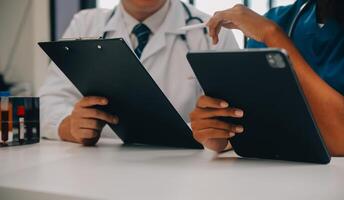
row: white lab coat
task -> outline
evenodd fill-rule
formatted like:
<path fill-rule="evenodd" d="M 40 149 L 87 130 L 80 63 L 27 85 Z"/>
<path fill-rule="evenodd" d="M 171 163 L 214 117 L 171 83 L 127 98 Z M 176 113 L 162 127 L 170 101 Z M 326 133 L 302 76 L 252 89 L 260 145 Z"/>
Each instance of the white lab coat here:
<path fill-rule="evenodd" d="M 211 45 L 211 41 L 200 29 L 187 32 L 187 43 L 181 39 L 180 34 L 186 33 L 182 31 L 178 31 L 178 28 L 186 25 L 187 14 L 181 4 L 178 0 L 171 0 L 170 8 L 165 20 L 158 31 L 151 37 L 141 56 L 141 61 L 151 76 L 185 121 L 189 122 L 188 114 L 192 111 L 198 98 L 203 93 L 185 56 L 189 50 L 202 50 L 219 49 L 224 50 L 237 49 L 238 47 L 232 32 L 228 30 L 221 31 L 219 44 L 215 46 Z M 41 132 L 44 137 L 58 139 L 58 127 L 62 120 L 71 113 L 76 102 L 82 98 L 81 94 L 52 62 L 49 67 L 46 79 L 39 92 L 41 107 Z M 75 15 L 63 38 L 96 37 L 102 36 L 104 31 L 108 31 L 107 38 L 114 38 L 121 37 L 125 39 L 128 44 L 131 44 L 129 37 L 122 19 L 122 15 L 117 11 L 109 21 L 109 17 L 112 10 L 102 9 L 83 10 Z M 189 6 L 193 16 L 199 17 L 205 21 L 210 17 L 203 13 L 191 6 Z M 112 130 L 107 125 L 103 130 L 102 135 L 115 136 Z M 197 20 L 192 23 L 199 23 Z"/>

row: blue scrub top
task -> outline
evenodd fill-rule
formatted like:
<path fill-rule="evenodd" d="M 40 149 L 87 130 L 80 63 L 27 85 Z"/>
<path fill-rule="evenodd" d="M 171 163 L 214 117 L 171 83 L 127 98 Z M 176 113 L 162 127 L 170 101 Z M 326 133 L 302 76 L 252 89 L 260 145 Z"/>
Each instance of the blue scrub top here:
<path fill-rule="evenodd" d="M 334 20 L 328 20 L 322 28 L 319 27 L 316 20 L 316 4 L 314 0 L 302 13 L 295 25 L 292 35 L 292 40 L 302 55 L 315 72 L 332 87 L 343 95 L 344 95 L 344 25 L 339 24 Z M 266 15 L 266 17 L 274 21 L 287 33 L 289 32 L 290 26 L 297 12 L 299 11 L 305 0 L 297 0 L 293 5 L 275 8 L 270 10 Z M 253 40 L 249 40 L 247 46 L 249 48 L 264 48 L 267 47 L 263 44 Z"/>

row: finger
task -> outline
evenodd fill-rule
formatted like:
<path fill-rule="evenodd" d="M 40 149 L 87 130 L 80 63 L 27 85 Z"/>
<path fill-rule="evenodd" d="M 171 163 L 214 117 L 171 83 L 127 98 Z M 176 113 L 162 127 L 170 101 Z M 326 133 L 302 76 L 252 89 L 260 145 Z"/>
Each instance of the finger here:
<path fill-rule="evenodd" d="M 222 26 L 223 25 L 218 25 L 220 26 L 217 26 L 215 30 L 215 34 L 213 38 L 213 43 L 214 45 L 218 43 L 219 41 L 219 34 L 221 30 Z"/>
<path fill-rule="evenodd" d="M 229 138 L 234 136 L 235 135 L 234 133 L 223 130 L 216 129 L 210 128 L 208 129 L 207 129 L 196 131 L 194 133 L 194 138 L 198 141 L 202 143 L 210 139 L 229 139 Z"/>
<path fill-rule="evenodd" d="M 209 20 L 207 24 L 209 31 L 209 36 L 212 37 L 214 45 L 215 44 L 216 44 L 218 40 L 218 37 L 216 33 L 216 29 L 221 26 L 222 16 L 222 11 L 218 11 L 220 12 L 216 12 L 213 17 Z"/>
<path fill-rule="evenodd" d="M 192 130 L 197 130 L 195 131 L 202 130 L 211 128 L 223 130 L 229 132 L 237 133 L 241 133 L 245 130 L 244 129 L 241 125 L 234 125 L 224 122 L 220 120 L 212 119 L 205 119 L 207 120 L 202 120 L 196 121 L 191 124 L 192 128 Z"/>
<path fill-rule="evenodd" d="M 113 124 L 118 124 L 119 122 L 119 118 L 110 114 L 104 112 L 97 109 L 87 108 L 88 109 L 84 109 L 77 111 L 81 114 L 78 114 L 83 118 L 88 118 L 102 120 L 108 123 Z"/>
<path fill-rule="evenodd" d="M 211 36 L 213 40 L 213 44 L 217 44 L 219 40 L 218 36 L 222 26 L 226 27 L 226 24 L 229 24 L 232 20 L 232 9 L 228 9 L 230 10 L 227 10 L 215 12 L 214 16 L 209 20 L 207 24 L 209 31 L 210 38 Z"/>
<path fill-rule="evenodd" d="M 97 137 L 98 133 L 96 130 L 90 129 L 82 128 L 77 130 L 73 133 L 73 137 L 74 137 L 81 143 L 83 139 L 91 139 Z"/>
<path fill-rule="evenodd" d="M 244 111 L 241 110 L 236 108 L 215 109 L 204 109 L 196 108 L 194 112 L 192 118 L 193 116 L 192 120 L 197 119 L 203 119 L 221 117 L 225 117 L 242 118 L 244 115 Z"/>
<path fill-rule="evenodd" d="M 85 146 L 94 146 L 98 141 L 100 137 L 100 135 L 101 134 L 97 133 L 96 137 L 88 139 L 85 139 L 87 138 L 81 140 L 81 144 L 83 144 Z"/>
<path fill-rule="evenodd" d="M 103 97 L 89 96 L 90 97 L 85 97 L 80 100 L 76 105 L 76 106 L 81 107 L 89 107 L 97 105 L 103 105 L 103 106 L 108 104 L 108 100 L 107 99 Z"/>
<path fill-rule="evenodd" d="M 226 101 L 219 99 L 214 98 L 206 96 L 201 96 L 198 101 L 197 104 L 198 107 L 203 108 L 227 108 L 229 105 Z"/>
<path fill-rule="evenodd" d="M 220 32 L 223 26 L 224 27 L 228 29 L 238 29 L 238 27 L 233 24 L 233 23 L 225 21 L 221 21 L 219 25 L 215 28 L 215 31 L 212 36 L 213 40 L 213 44 L 216 45 L 219 41 L 220 40 L 219 37 Z"/>
<path fill-rule="evenodd" d="M 228 131 L 232 130 L 232 125 L 228 123 L 215 119 L 203 119 L 201 120 L 195 121 L 191 123 L 192 130 L 200 130 L 212 128 L 219 129 L 223 130 Z"/>
<path fill-rule="evenodd" d="M 79 123 L 79 127 L 82 128 L 91 129 L 101 131 L 104 126 L 104 122 L 99 120 L 91 119 L 81 119 Z"/>
<path fill-rule="evenodd" d="M 219 33 L 221 29 L 221 25 L 218 25 L 212 29 L 211 36 L 213 45 L 215 45 L 219 42 L 219 38 L 218 33 Z"/>

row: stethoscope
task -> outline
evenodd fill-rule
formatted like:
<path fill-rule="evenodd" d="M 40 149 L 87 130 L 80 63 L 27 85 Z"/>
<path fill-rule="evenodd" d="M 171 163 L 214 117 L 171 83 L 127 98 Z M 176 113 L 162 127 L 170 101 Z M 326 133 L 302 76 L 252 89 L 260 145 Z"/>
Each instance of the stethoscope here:
<path fill-rule="evenodd" d="M 291 38 L 293 35 L 293 33 L 295 29 L 297 22 L 301 16 L 305 11 L 311 4 L 312 0 L 309 0 L 307 1 L 302 5 L 292 21 L 290 25 L 290 27 L 288 33 L 289 38 Z"/>
<path fill-rule="evenodd" d="M 188 17 L 185 21 L 186 26 L 187 25 L 191 23 L 192 21 L 196 21 L 200 23 L 204 23 L 204 22 L 200 17 L 194 16 L 192 14 L 190 10 L 185 3 L 180 1 Z M 188 40 L 186 34 L 179 34 L 180 37 L 186 45 L 188 50 L 190 50 L 190 45 L 189 47 Z M 208 32 L 207 28 L 203 28 L 203 33 L 207 42 L 208 46 L 209 44 L 208 39 L 207 34 L 208 36 Z M 106 24 L 109 23 L 109 22 L 114 15 L 116 11 L 116 7 L 111 13 L 106 22 Z M 103 39 L 107 38 L 109 31 L 104 31 L 101 38 Z"/>
<path fill-rule="evenodd" d="M 293 34 L 293 32 L 296 26 L 296 24 L 298 20 L 306 9 L 308 8 L 311 3 L 311 0 L 308 0 L 302 5 L 300 9 L 295 16 L 291 23 L 288 33 L 289 38 L 291 38 Z M 188 17 L 185 22 L 186 25 L 190 24 L 193 21 L 197 21 L 200 23 L 204 23 L 204 22 L 200 17 L 194 16 L 192 14 L 190 10 L 184 2 L 181 2 L 182 5 Z M 187 38 L 185 34 L 181 34 L 180 37 L 186 44 L 188 49 L 189 51 L 190 49 L 190 48 L 188 44 Z M 116 11 L 116 7 L 111 13 L 106 22 L 106 25 L 114 15 Z M 207 28 L 203 28 L 203 34 L 205 35 L 206 41 L 208 41 L 208 37 L 207 36 L 208 32 Z M 102 37 L 100 37 L 104 39 L 107 38 L 109 32 L 108 31 L 104 31 Z"/>

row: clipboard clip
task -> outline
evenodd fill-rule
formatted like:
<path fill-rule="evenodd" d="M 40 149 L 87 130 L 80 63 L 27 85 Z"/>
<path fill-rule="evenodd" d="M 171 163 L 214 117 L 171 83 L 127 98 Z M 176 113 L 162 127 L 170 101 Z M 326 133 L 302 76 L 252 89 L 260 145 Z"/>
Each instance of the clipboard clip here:
<path fill-rule="evenodd" d="M 73 41 L 88 40 L 100 40 L 104 38 L 102 37 L 80 37 L 76 38 L 63 38 L 57 41 Z M 71 49 L 67 46 L 64 47 L 67 52 Z M 100 51 L 102 48 L 102 46 L 98 44 L 97 47 Z"/>
<path fill-rule="evenodd" d="M 104 38 L 102 37 L 80 37 L 76 38 L 63 38 L 57 41 L 68 41 L 83 40 L 99 40 Z"/>

